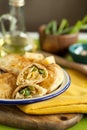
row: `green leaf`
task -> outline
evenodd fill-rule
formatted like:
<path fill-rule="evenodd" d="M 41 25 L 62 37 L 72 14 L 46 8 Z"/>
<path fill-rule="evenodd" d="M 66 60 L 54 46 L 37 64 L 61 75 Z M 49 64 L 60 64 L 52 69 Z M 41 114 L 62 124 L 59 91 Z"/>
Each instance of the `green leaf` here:
<path fill-rule="evenodd" d="M 83 25 L 84 24 L 87 24 L 87 14 L 82 20 Z"/>
<path fill-rule="evenodd" d="M 57 24 L 58 23 L 54 20 L 47 24 L 49 25 L 46 26 L 45 33 L 48 34 L 53 34 L 58 35 L 67 34 L 71 34 L 76 33 L 80 31 L 80 29 L 87 29 L 87 15 L 85 16 L 84 16 L 82 20 L 78 20 L 73 26 L 69 26 L 69 23 L 67 19 L 62 19 L 61 23 L 60 24 L 58 28 Z"/>
<path fill-rule="evenodd" d="M 48 34 L 55 34 L 57 30 L 57 22 L 55 21 L 50 21 L 52 22 L 48 23 L 47 27 L 46 25 L 45 33 Z"/>
<path fill-rule="evenodd" d="M 39 69 L 35 66 L 34 65 L 32 71 L 37 71 Z"/>
<path fill-rule="evenodd" d="M 81 30 L 82 25 L 83 25 L 81 21 L 78 21 L 72 28 L 69 34 L 70 34 L 74 33 L 79 32 L 80 28 Z"/>
<path fill-rule="evenodd" d="M 65 29 L 68 27 L 69 27 L 69 23 L 68 23 L 67 19 L 63 19 L 60 24 L 58 29 L 57 34 L 61 34 L 64 30 Z"/>

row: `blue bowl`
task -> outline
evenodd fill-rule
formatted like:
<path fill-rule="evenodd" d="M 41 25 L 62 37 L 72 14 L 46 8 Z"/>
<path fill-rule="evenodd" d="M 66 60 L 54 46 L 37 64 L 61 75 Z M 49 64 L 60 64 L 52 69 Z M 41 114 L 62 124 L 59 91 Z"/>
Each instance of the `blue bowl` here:
<path fill-rule="evenodd" d="M 86 64 L 87 64 L 87 44 L 85 43 L 78 43 L 74 44 L 69 47 L 69 51 L 74 61 L 79 63 Z"/>

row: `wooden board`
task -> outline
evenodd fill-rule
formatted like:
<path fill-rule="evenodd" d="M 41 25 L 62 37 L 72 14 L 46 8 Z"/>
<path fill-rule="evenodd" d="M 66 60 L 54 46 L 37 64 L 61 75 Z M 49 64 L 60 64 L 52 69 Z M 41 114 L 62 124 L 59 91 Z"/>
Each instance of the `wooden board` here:
<path fill-rule="evenodd" d="M 68 128 L 69 128 L 77 123 L 82 119 L 83 115 L 81 114 L 64 114 L 50 115 L 38 116 L 30 115 L 26 114 L 21 111 L 15 106 L 13 105 L 14 106 L 10 105 L 0 105 L 0 123 L 6 125 L 10 126 L 24 129 L 29 130 L 54 130 L 52 129 L 59 130 L 64 130 Z"/>

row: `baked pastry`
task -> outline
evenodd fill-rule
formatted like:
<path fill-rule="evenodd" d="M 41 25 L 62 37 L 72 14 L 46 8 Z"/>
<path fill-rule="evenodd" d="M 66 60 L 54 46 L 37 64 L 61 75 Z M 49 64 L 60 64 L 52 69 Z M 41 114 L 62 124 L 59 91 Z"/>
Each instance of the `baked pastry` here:
<path fill-rule="evenodd" d="M 64 79 L 64 74 L 62 68 L 58 65 L 54 63 L 50 64 L 49 63 L 46 67 L 46 68 L 48 72 L 48 77 L 43 81 L 39 84 L 41 87 L 42 85 L 42 87 L 47 89 L 48 93 L 54 90 L 59 87 L 62 83 Z"/>
<path fill-rule="evenodd" d="M 30 65 L 25 67 L 19 74 L 17 78 L 17 83 L 15 84 L 20 85 L 31 83 L 36 83 L 36 84 L 41 82 L 47 78 L 48 76 L 48 72 L 46 68 L 42 65 L 38 63 L 34 63 L 30 64 Z"/>
<path fill-rule="evenodd" d="M 13 73 L 17 75 L 18 75 L 23 68 L 31 63 L 32 62 L 28 61 L 30 60 L 20 55 L 16 54 L 10 54 L 5 56 L 1 58 L 0 59 L 0 69 L 4 70 L 5 71 Z"/>
<path fill-rule="evenodd" d="M 14 91 L 12 95 L 12 98 L 17 99 L 25 99 L 35 97 L 39 97 L 45 95 L 47 91 L 45 88 L 38 86 L 40 85 L 32 84 L 24 84 L 26 85 L 21 85 L 17 87 Z"/>
<path fill-rule="evenodd" d="M 11 99 L 12 98 L 12 94 L 16 87 L 17 87 L 16 84 L 16 76 L 10 73 L 2 73 L 4 74 L 0 74 L 0 98 L 3 99 L 1 98 L 6 99 Z"/>

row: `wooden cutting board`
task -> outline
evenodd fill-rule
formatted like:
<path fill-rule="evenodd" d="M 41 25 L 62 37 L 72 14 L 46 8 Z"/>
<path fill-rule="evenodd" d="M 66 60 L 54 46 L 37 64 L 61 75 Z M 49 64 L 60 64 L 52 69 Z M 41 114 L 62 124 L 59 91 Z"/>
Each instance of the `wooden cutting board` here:
<path fill-rule="evenodd" d="M 52 129 L 59 130 L 64 130 L 68 128 L 69 128 L 77 123 L 82 119 L 83 115 L 81 114 L 62 114 L 50 115 L 38 116 L 30 115 L 26 114 L 21 111 L 15 106 L 13 105 L 14 106 L 10 105 L 0 105 L 0 123 L 6 125 L 14 127 L 21 128 L 27 130 L 54 130 Z"/>

